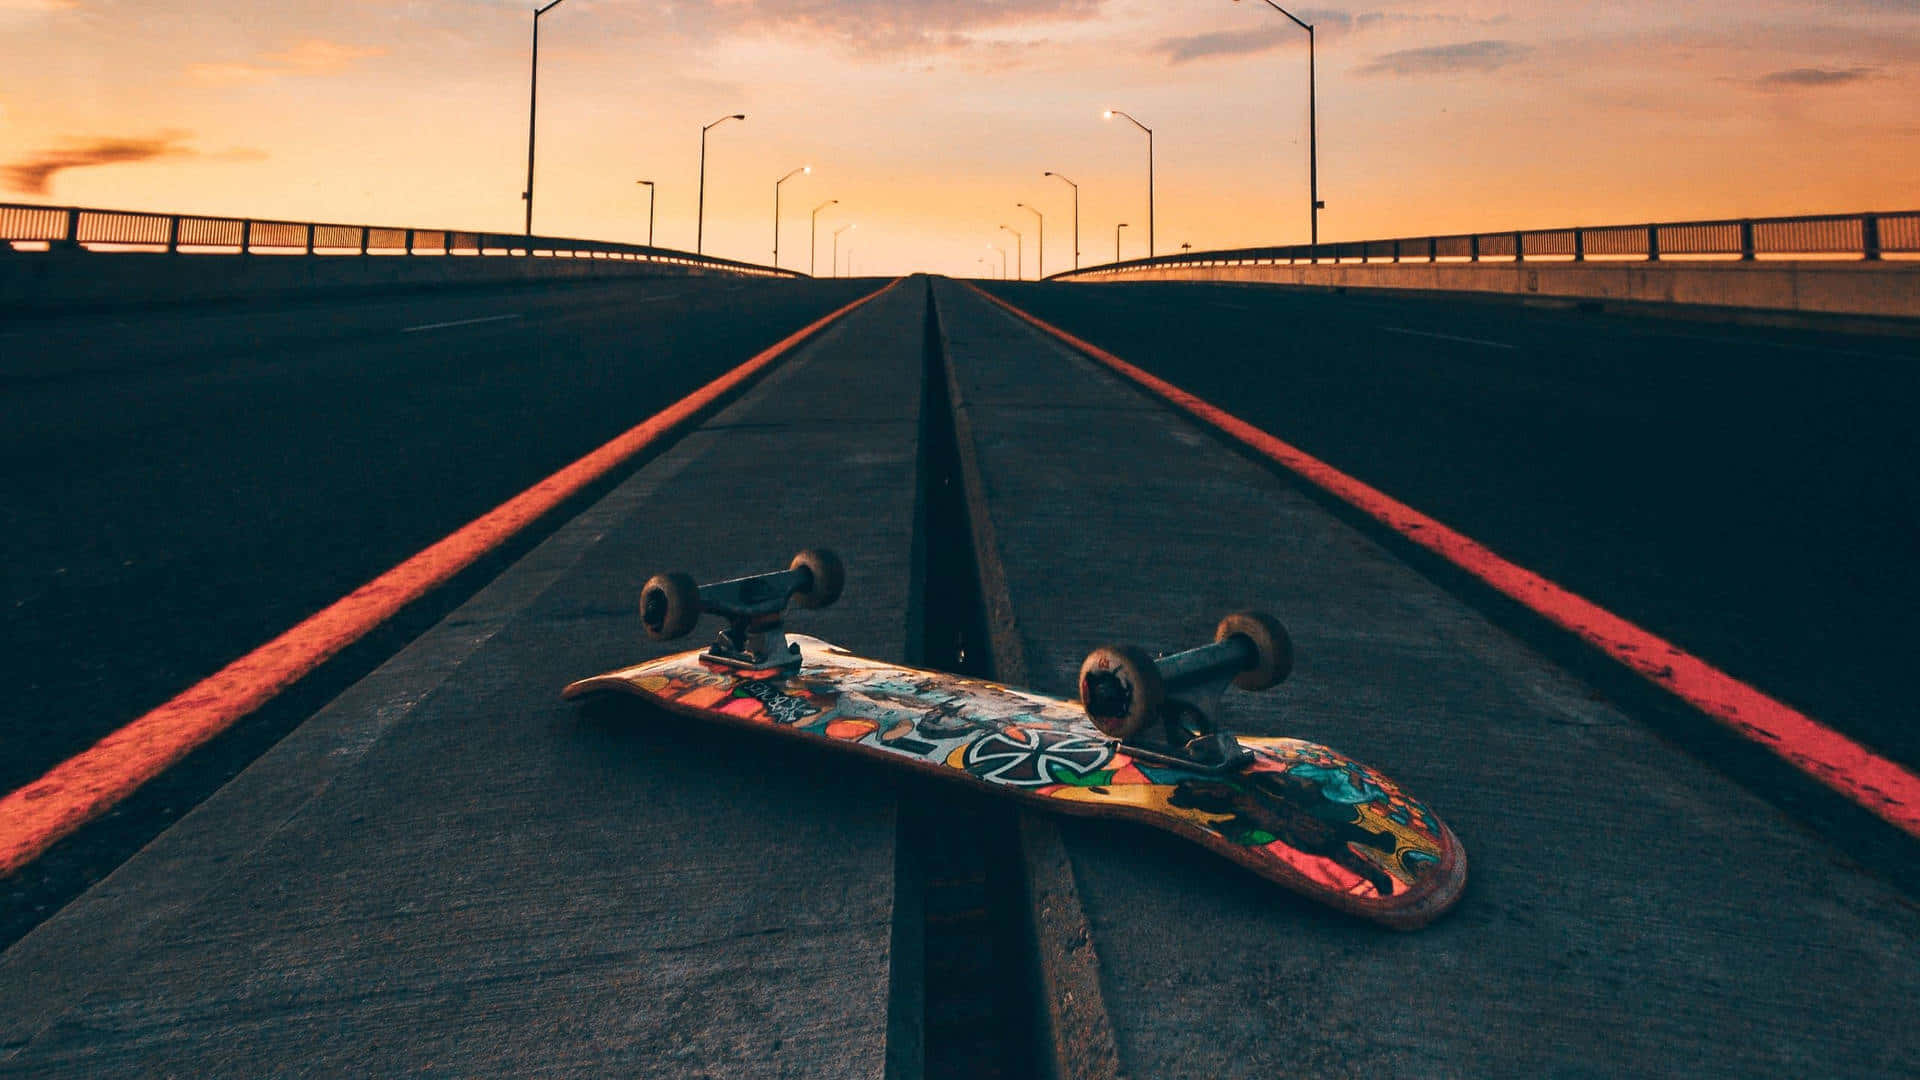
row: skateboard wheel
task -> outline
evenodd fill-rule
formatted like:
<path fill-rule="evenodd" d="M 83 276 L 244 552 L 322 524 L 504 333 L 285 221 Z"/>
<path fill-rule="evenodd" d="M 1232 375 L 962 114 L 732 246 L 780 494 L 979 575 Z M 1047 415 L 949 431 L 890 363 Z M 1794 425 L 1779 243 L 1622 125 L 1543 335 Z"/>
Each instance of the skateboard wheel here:
<path fill-rule="evenodd" d="M 702 611 L 697 584 L 691 576 L 681 571 L 654 575 L 643 587 L 640 606 L 643 624 L 649 637 L 656 640 L 672 640 L 684 636 L 693 629 Z"/>
<path fill-rule="evenodd" d="M 1256 691 L 1268 688 L 1284 680 L 1292 672 L 1293 652 L 1290 637 L 1279 620 L 1268 614 L 1255 611 L 1243 611 L 1230 614 L 1223 618 L 1216 629 L 1215 643 L 1223 642 L 1236 635 L 1247 638 L 1256 649 L 1255 664 L 1235 677 L 1232 684 L 1244 690 Z"/>
<path fill-rule="evenodd" d="M 1118 739 L 1129 739 L 1156 716 L 1165 699 L 1164 683 L 1152 657 L 1135 645 L 1109 645 L 1096 648 L 1084 659 L 1079 676 L 1080 699 L 1087 716 L 1103 733 Z"/>
<path fill-rule="evenodd" d="M 801 608 L 821 608 L 831 605 L 840 595 L 844 585 L 844 568 L 840 558 L 829 548 L 809 548 L 795 555 L 788 569 L 805 568 L 810 571 L 813 583 L 811 589 L 795 592 L 791 598 Z"/>

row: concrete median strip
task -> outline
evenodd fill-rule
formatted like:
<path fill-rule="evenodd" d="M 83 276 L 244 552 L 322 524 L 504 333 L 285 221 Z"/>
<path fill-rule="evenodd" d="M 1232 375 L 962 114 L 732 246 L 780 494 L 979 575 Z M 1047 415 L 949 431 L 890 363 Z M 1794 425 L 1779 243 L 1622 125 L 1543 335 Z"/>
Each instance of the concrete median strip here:
<path fill-rule="evenodd" d="M 795 331 L 712 382 L 414 556 L 59 765 L 37 781 L 0 798 L 0 878 L 13 873 L 201 745 L 228 728 L 416 600 L 470 566 L 561 503 L 636 456 L 677 436 L 688 424 L 733 395 L 816 334 L 893 287 L 892 283 Z"/>
<path fill-rule="evenodd" d="M 1192 417 L 1359 510 L 1584 641 L 1737 734 L 1760 745 L 1816 781 L 1912 836 L 1920 837 L 1920 777 L 1813 718 L 1731 676 L 1695 656 L 1533 572 L 1508 561 L 1481 544 L 1211 404 L 982 290 L 974 289 L 992 303 L 1143 388 Z"/>

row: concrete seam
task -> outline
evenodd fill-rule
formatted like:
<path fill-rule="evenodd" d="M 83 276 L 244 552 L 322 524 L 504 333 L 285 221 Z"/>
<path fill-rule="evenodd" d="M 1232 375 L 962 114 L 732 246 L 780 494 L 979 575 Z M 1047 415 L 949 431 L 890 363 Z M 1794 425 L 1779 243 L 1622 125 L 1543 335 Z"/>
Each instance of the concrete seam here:
<path fill-rule="evenodd" d="M 1028 882 L 1030 914 L 1040 964 L 1053 1076 L 1060 1080 L 1107 1080 L 1121 1076 L 1117 1046 L 1101 988 L 1100 962 L 1062 838 L 1053 820 L 1023 809 L 1018 815 L 1023 864 Z M 966 401 L 955 373 L 952 348 L 944 321 L 940 326 L 955 433 L 982 594 L 986 603 L 996 680 L 1012 685 L 1027 685 L 1029 667 L 987 501 Z M 938 313 L 937 291 L 930 300 Z"/>

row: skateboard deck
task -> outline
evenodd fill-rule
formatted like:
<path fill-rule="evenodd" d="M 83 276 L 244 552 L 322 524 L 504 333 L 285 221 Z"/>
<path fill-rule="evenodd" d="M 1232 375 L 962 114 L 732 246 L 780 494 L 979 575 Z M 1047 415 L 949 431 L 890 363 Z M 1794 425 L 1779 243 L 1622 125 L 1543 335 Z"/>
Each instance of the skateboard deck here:
<path fill-rule="evenodd" d="M 1080 705 L 983 681 L 875 662 L 813 637 L 789 635 L 799 647 L 799 667 L 783 671 L 749 670 L 714 662 L 697 649 L 578 681 L 562 691 L 568 700 L 601 691 L 631 694 L 679 715 L 801 739 L 993 790 L 1059 813 L 1133 820 L 1183 836 L 1286 888 L 1358 916 L 1401 930 L 1422 926 L 1452 906 L 1465 884 L 1466 856 L 1454 834 L 1433 812 L 1378 772 L 1323 746 L 1296 739 L 1241 736 L 1252 760 L 1228 772 L 1146 759 L 1093 725 Z"/>

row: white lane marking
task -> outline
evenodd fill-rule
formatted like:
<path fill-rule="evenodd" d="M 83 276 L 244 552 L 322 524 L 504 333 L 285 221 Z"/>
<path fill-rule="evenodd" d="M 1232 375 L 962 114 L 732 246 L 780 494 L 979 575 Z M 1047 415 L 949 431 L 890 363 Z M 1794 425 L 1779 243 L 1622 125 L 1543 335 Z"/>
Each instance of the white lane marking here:
<path fill-rule="evenodd" d="M 677 299 L 683 294 L 668 294 L 664 295 L 642 299 L 638 303 L 643 304 L 661 302 Z"/>
<path fill-rule="evenodd" d="M 506 320 L 521 319 L 521 314 L 500 315 L 421 325 L 401 329 L 400 333 L 411 333 Z"/>
<path fill-rule="evenodd" d="M 1518 347 L 1509 344 L 1446 334 L 1394 327 L 1381 327 L 1384 332 L 1423 337 L 1494 348 L 1512 350 Z"/>

